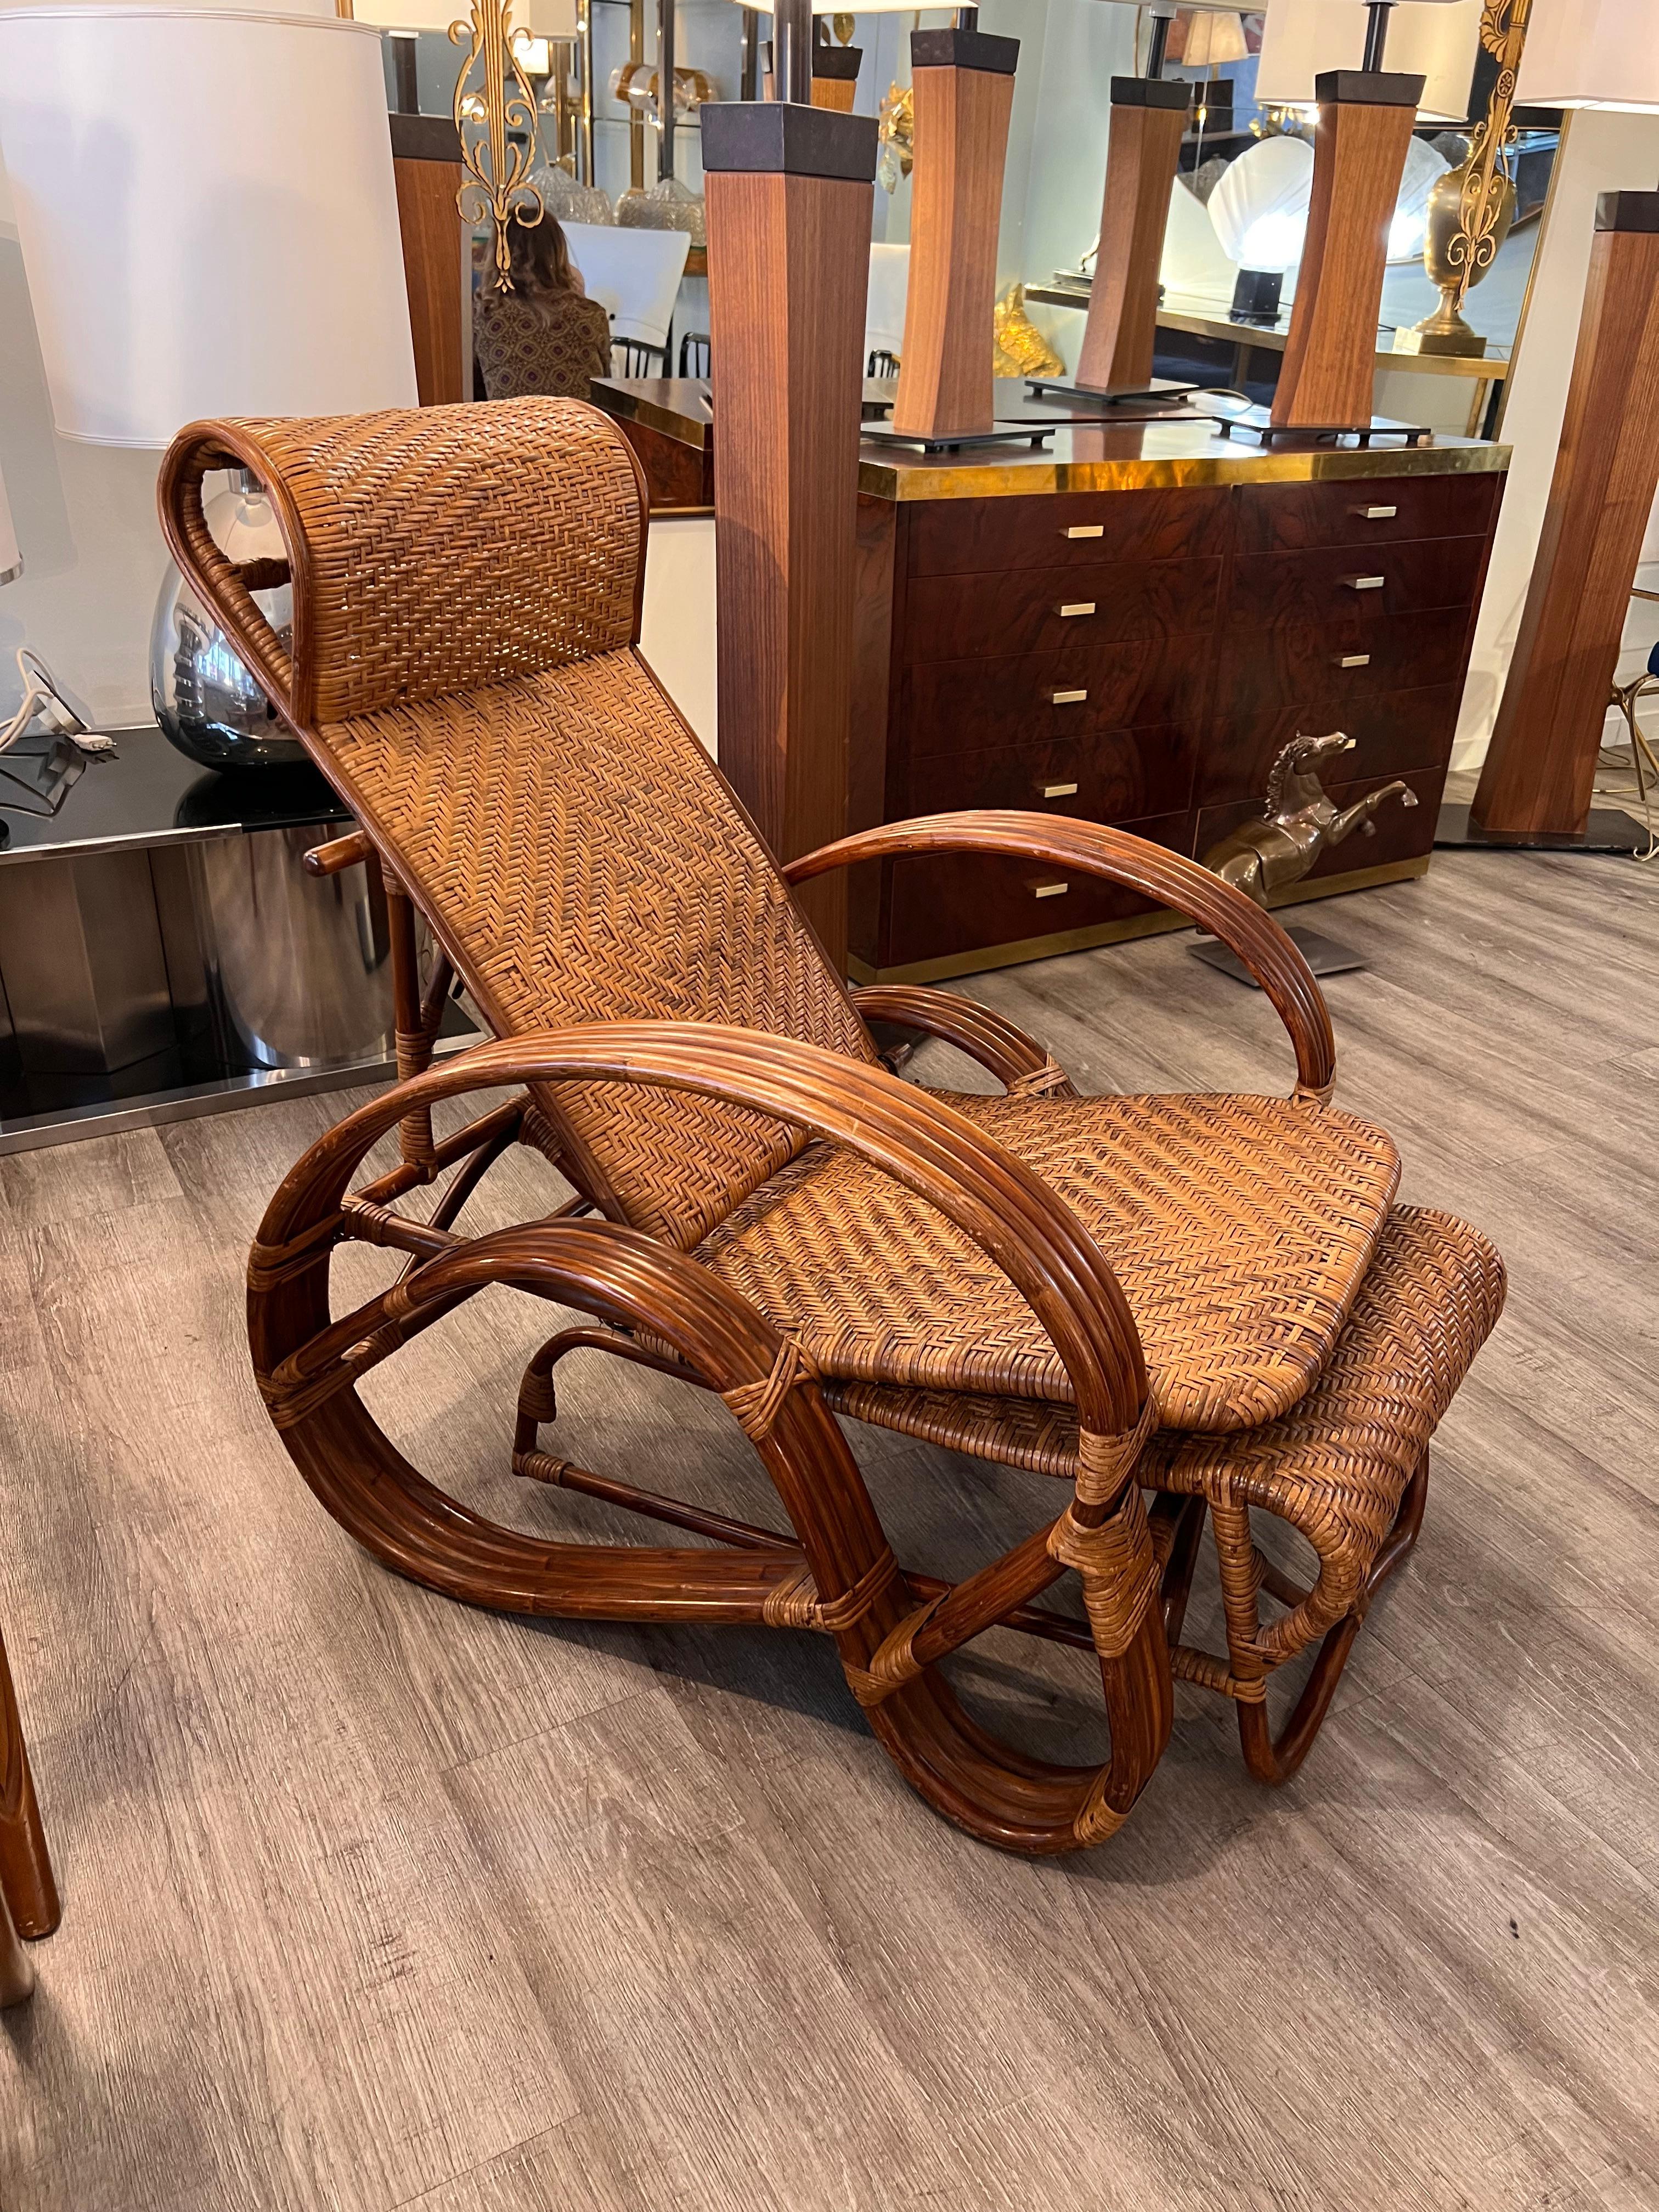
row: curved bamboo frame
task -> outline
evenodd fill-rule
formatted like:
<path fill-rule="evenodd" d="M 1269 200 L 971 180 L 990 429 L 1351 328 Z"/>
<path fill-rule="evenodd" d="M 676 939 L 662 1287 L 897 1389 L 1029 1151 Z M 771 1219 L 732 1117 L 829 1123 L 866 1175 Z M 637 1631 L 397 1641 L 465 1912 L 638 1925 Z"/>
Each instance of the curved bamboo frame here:
<path fill-rule="evenodd" d="M 1045 1856 L 1103 1840 L 1125 1818 L 1162 1753 L 1172 1718 L 1172 1688 L 1152 1542 L 1133 1469 L 1150 1422 L 1145 1374 L 1134 1327 L 1108 1263 L 1054 1194 L 953 1109 L 877 1069 L 773 1035 L 692 1024 L 640 1023 L 550 1031 L 479 1047 L 369 1102 L 314 1144 L 272 1197 L 250 1260 L 249 1330 L 260 1388 L 289 1451 L 325 1509 L 385 1565 L 453 1596 L 500 1609 L 592 1618 L 752 1621 L 827 1630 L 876 1733 L 912 1787 L 958 1826 L 1001 1848 Z M 380 1137 L 448 1098 L 477 1090 L 580 1078 L 659 1085 L 750 1106 L 873 1159 L 972 1235 L 1027 1298 L 1066 1365 L 1087 1439 L 1075 1493 L 1065 1513 L 962 1584 L 906 1583 L 841 1433 L 795 1347 L 696 1261 L 622 1224 L 546 1221 L 468 1241 L 350 1200 L 349 1180 Z M 503 1284 L 596 1314 L 607 1326 L 668 1346 L 670 1368 L 720 1392 L 753 1439 L 795 1531 L 795 1542 L 721 1522 L 738 1542 L 714 1552 L 543 1544 L 483 1521 L 429 1486 L 384 1434 L 355 1391 L 357 1377 L 488 1284 Z M 1112 1758 L 1103 1768 L 1055 1767 L 1005 1747 L 963 1713 L 935 1671 L 937 1661 L 1028 1605 L 1070 1566 L 1080 1575 L 1111 1728 Z M 374 1242 L 407 1243 L 417 1262 L 390 1290 L 337 1322 L 328 1313 L 329 1255 L 336 1241 L 367 1231 Z M 542 1458 L 526 1443 L 551 1400 L 537 1402 L 532 1363 L 514 1463 Z M 612 1485 L 609 1494 L 646 1512 L 672 1503 Z M 482 1146 L 500 1138 L 504 1109 L 473 1124 Z"/>
<path fill-rule="evenodd" d="M 1188 858 L 1125 832 L 1076 819 L 1019 811 L 979 811 L 919 817 L 860 832 L 787 863 L 781 872 L 792 885 L 869 860 L 930 852 L 1016 856 L 1091 875 L 1130 888 L 1183 915 L 1237 953 L 1281 1017 L 1297 1054 L 1296 1097 L 1328 1103 L 1335 1083 L 1335 1046 L 1328 1008 L 1305 959 L 1275 919 L 1232 885 Z"/>

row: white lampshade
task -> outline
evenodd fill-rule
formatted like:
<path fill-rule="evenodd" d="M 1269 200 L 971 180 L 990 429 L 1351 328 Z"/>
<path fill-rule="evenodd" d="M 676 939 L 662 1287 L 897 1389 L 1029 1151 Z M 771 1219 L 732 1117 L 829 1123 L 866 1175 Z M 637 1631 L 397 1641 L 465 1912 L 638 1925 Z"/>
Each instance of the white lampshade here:
<path fill-rule="evenodd" d="M 470 0 L 354 0 L 352 12 L 356 21 L 380 28 L 413 32 L 427 31 L 447 34 L 455 21 L 470 21 L 471 11 Z M 508 15 L 508 29 L 536 38 L 574 39 L 578 35 L 577 0 L 512 0 Z"/>
<path fill-rule="evenodd" d="M 164 447 L 184 423 L 205 416 L 348 413 L 417 403 L 415 371 L 379 41 L 369 27 L 331 17 L 196 7 L 86 5 L 0 12 L 0 136 L 57 428 L 64 436 L 122 446 Z"/>
<path fill-rule="evenodd" d="M 1638 111 L 1659 110 L 1659 15 L 1650 0 L 1534 0 L 1517 77 L 1516 104 L 1556 108 L 1596 107 Z"/>
<path fill-rule="evenodd" d="M 1227 256 L 1242 268 L 1281 273 L 1298 263 L 1303 252 L 1310 200 L 1314 165 L 1314 149 L 1302 138 L 1275 135 L 1254 143 L 1226 168 L 1206 204 L 1211 222 Z"/>
<path fill-rule="evenodd" d="M 1249 52 L 1241 15 L 1231 9 L 1197 13 L 1190 21 L 1178 65 L 1183 68 L 1222 64 L 1247 58 Z"/>
<path fill-rule="evenodd" d="M 1333 70 L 1358 70 L 1364 59 L 1369 13 L 1362 0 L 1269 0 L 1259 58 L 1255 97 L 1261 106 L 1313 106 L 1316 76 Z M 1388 71 L 1422 76 L 1426 82 L 1418 112 L 1422 121 L 1465 121 L 1478 52 L 1483 0 L 1407 0 L 1393 10 L 1384 60 Z"/>
<path fill-rule="evenodd" d="M 14 580 L 21 571 L 21 560 L 10 515 L 3 477 L 0 476 L 0 586 Z"/>

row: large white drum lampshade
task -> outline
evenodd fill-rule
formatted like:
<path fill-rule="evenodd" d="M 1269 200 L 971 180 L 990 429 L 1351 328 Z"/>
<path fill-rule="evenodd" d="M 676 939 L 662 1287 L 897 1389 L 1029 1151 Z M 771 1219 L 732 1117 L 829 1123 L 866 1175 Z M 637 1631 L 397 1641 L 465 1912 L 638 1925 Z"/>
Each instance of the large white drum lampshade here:
<path fill-rule="evenodd" d="M 330 414 L 416 404 L 417 397 L 379 40 L 371 27 L 331 17 L 214 8 L 85 5 L 0 13 L 0 135 L 56 423 L 63 436 L 121 446 L 164 447 L 184 423 L 204 416 Z"/>
<path fill-rule="evenodd" d="M 1360 69 L 1364 51 L 1369 11 L 1358 0 L 1268 0 L 1258 66 L 1255 98 L 1261 106 L 1313 106 L 1315 77 L 1329 70 Z M 1483 0 L 1408 0 L 1393 9 L 1384 64 L 1389 72 L 1419 75 L 1426 80 L 1418 113 L 1423 121 L 1465 122 L 1479 47 Z"/>
<path fill-rule="evenodd" d="M 1559 108 L 1595 107 L 1639 111 L 1659 109 L 1659 13 L 1650 0 L 1534 0 L 1517 76 L 1516 104 Z"/>

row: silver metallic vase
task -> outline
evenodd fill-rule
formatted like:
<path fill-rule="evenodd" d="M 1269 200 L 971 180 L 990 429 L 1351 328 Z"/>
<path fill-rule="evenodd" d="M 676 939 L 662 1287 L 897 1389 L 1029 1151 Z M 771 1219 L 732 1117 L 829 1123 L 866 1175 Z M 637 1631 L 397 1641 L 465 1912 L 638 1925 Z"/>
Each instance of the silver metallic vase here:
<path fill-rule="evenodd" d="M 219 770 L 239 770 L 299 762 L 306 757 L 302 746 L 285 732 L 269 699 L 175 567 L 170 563 L 157 604 L 151 639 L 151 694 L 155 717 L 167 738 L 191 760 Z M 268 501 L 253 477 L 240 471 L 230 473 L 224 488 L 204 502 L 204 515 L 216 543 L 233 561 L 285 557 L 285 549 Z M 254 592 L 254 600 L 285 644 L 292 629 L 291 586 Z"/>

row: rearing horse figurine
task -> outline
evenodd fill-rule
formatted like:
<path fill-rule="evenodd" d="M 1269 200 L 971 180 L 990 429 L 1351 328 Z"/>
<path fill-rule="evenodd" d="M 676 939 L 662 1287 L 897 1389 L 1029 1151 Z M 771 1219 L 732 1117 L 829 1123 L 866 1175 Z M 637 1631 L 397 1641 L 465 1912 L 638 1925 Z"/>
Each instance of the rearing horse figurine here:
<path fill-rule="evenodd" d="M 1251 823 L 1221 841 L 1202 857 L 1204 866 L 1262 905 L 1272 893 L 1307 876 L 1326 849 L 1340 844 L 1355 830 L 1375 836 L 1374 814 L 1387 799 L 1397 795 L 1406 808 L 1419 805 L 1415 793 L 1401 781 L 1393 781 L 1340 812 L 1318 779 L 1317 767 L 1328 758 L 1352 750 L 1357 742 L 1342 732 L 1316 737 L 1298 735 L 1279 754 L 1270 774 L 1262 819 Z"/>

